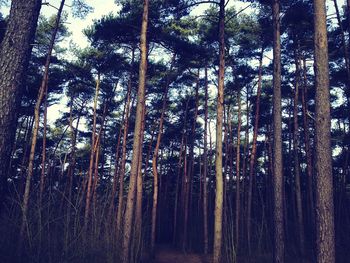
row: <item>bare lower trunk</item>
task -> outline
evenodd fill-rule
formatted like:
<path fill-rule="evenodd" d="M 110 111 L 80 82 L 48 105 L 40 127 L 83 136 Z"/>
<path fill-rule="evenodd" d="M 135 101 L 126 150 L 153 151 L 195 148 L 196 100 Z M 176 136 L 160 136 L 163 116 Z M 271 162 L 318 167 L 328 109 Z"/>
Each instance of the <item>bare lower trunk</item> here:
<path fill-rule="evenodd" d="M 299 91 L 300 74 L 300 70 L 299 57 L 296 53 L 296 61 L 295 59 L 296 69 L 295 90 L 294 94 L 293 117 L 294 130 L 293 135 L 293 141 L 294 163 L 295 189 L 296 199 L 297 215 L 298 229 L 299 243 L 299 247 L 301 255 L 304 255 L 305 246 L 304 235 L 304 222 L 303 218 L 302 197 L 301 192 L 300 173 L 299 150 L 299 132 L 298 113 Z"/>
<path fill-rule="evenodd" d="M 195 100 L 195 109 L 193 121 L 191 129 L 191 135 L 189 139 L 189 155 L 186 176 L 185 181 L 184 204 L 183 202 L 184 209 L 184 213 L 183 238 L 183 242 L 182 246 L 183 250 L 187 250 L 188 237 L 189 215 L 190 210 L 191 206 L 192 195 L 193 177 L 194 157 L 195 137 L 195 130 L 197 119 L 198 114 L 199 96 L 199 69 L 196 77 Z"/>
<path fill-rule="evenodd" d="M 262 85 L 262 63 L 264 50 L 262 47 L 259 59 L 259 65 L 258 82 L 256 102 L 255 120 L 253 133 L 253 137 L 252 148 L 249 166 L 249 177 L 248 192 L 247 215 L 247 238 L 248 248 L 249 254 L 251 251 L 251 224 L 252 218 L 251 213 L 252 207 L 253 187 L 253 183 L 255 176 L 255 166 L 257 146 L 256 147 L 257 142 L 257 138 L 259 125 L 260 109 L 260 101 Z"/>
<path fill-rule="evenodd" d="M 185 129 L 187 122 L 187 120 L 189 100 L 188 101 L 187 99 L 185 108 L 184 125 L 182 131 L 182 136 L 179 154 L 179 159 L 177 169 L 177 175 L 175 193 L 174 213 L 173 236 L 173 243 L 175 246 L 176 240 L 178 212 L 178 199 L 179 199 L 178 195 L 179 195 L 181 167 L 183 156 L 186 155 L 186 146 L 184 146 L 185 142 Z"/>
<path fill-rule="evenodd" d="M 326 9 L 324 0 L 314 0 L 314 40 L 315 62 L 314 61 L 316 94 L 315 98 L 316 110 L 315 130 L 316 134 L 315 138 L 316 160 L 316 231 L 317 263 L 335 263 L 334 213 L 333 196 L 332 158 L 331 151 L 331 129 L 330 106 L 329 81 L 328 51 L 326 17 Z"/>
<path fill-rule="evenodd" d="M 129 263 L 129 258 L 131 235 L 132 227 L 134 222 L 133 218 L 134 212 L 136 188 L 139 159 L 142 148 L 142 136 L 143 138 L 142 124 L 143 116 L 145 112 L 145 96 L 146 82 L 147 60 L 147 33 L 149 0 L 144 0 L 143 9 L 143 14 L 141 30 L 141 44 L 140 42 L 141 55 L 139 73 L 139 84 L 137 100 L 136 117 L 135 124 L 133 148 L 133 155 L 131 165 L 129 189 L 126 206 L 125 216 L 124 220 L 122 246 L 121 263 Z"/>
<path fill-rule="evenodd" d="M 119 171 L 119 186 L 118 199 L 117 214 L 116 229 L 118 238 L 119 238 L 121 227 L 122 221 L 122 217 L 124 206 L 124 180 L 125 172 L 126 158 L 127 148 L 126 150 L 129 125 L 130 106 L 131 102 L 132 79 L 132 73 L 130 73 L 130 76 L 128 86 L 126 105 L 126 108 L 124 118 L 123 138 L 122 151 L 121 167 Z M 132 52 L 132 64 L 134 60 L 134 49 Z"/>
<path fill-rule="evenodd" d="M 158 191 L 159 193 L 158 185 L 159 177 L 158 179 L 158 174 L 157 163 L 158 155 L 163 129 L 164 117 L 167 103 L 168 89 L 168 84 L 164 91 L 163 98 L 163 102 L 161 115 L 159 121 L 159 126 L 157 140 L 152 160 L 152 167 L 154 183 L 153 196 L 152 216 L 151 235 L 151 254 L 153 258 L 155 250 L 156 228 L 157 213 L 158 203 Z"/>
<path fill-rule="evenodd" d="M 225 25 L 224 21 L 225 17 L 225 0 L 220 0 L 219 30 L 219 65 L 218 88 L 217 111 L 216 136 L 216 160 L 215 164 L 216 170 L 216 184 L 215 207 L 215 219 L 214 228 L 213 263 L 219 263 L 221 259 L 222 253 L 222 230 L 223 208 L 223 186 L 222 163 L 222 133 L 223 121 L 224 87 L 225 61 L 225 48 L 224 31 Z"/>
<path fill-rule="evenodd" d="M 39 207 L 40 209 L 42 204 L 42 200 L 44 189 L 45 184 L 46 162 L 46 145 L 47 125 L 47 109 L 48 105 L 47 101 L 48 87 L 46 84 L 45 93 L 44 111 L 43 130 L 43 134 L 42 153 L 42 162 L 41 166 L 42 166 L 40 181 L 39 203 Z"/>
<path fill-rule="evenodd" d="M 274 210 L 273 214 L 274 220 L 274 255 L 273 257 L 274 263 L 280 263 L 284 262 L 284 220 L 283 197 L 284 189 L 282 154 L 282 136 L 281 91 L 281 58 L 280 35 L 280 5 L 279 0 L 274 0 L 272 5 L 273 13 L 273 114 L 274 118 L 273 123 L 273 147 L 274 153 L 273 172 L 274 198 Z"/>
<path fill-rule="evenodd" d="M 92 137 L 91 141 L 90 158 L 88 174 L 88 179 L 86 193 L 85 209 L 84 218 L 84 234 L 87 234 L 87 229 L 89 221 L 90 209 L 91 198 L 92 194 L 93 174 L 94 169 L 95 151 L 94 151 L 96 139 L 96 122 L 97 118 L 96 113 L 98 100 L 100 85 L 100 75 L 99 73 L 96 82 L 95 95 L 93 109 L 93 118 Z"/>
<path fill-rule="evenodd" d="M 141 255 L 142 251 L 142 206 L 143 188 L 143 184 L 142 163 L 142 150 L 141 148 L 138 166 L 137 182 L 136 197 L 135 219 L 135 227 L 134 231 L 135 231 L 134 235 L 135 237 L 133 241 L 134 243 L 134 262 L 139 262 L 140 260 Z M 142 133 L 144 132 L 145 126 L 145 112 L 143 113 L 142 128 Z M 143 137 L 141 137 L 141 146 L 143 143 Z"/>
<path fill-rule="evenodd" d="M 204 230 L 203 228 L 204 236 L 204 254 L 208 254 L 208 245 L 209 241 L 208 234 L 208 193 L 207 189 L 208 163 L 207 142 L 207 136 L 208 122 L 207 124 L 208 116 L 208 82 L 207 67 L 205 67 L 205 102 L 204 109 L 205 107 L 204 128 L 204 142 L 203 163 L 203 214 L 204 220 L 203 218 L 204 225 L 203 223 Z"/>
<path fill-rule="evenodd" d="M 241 122 L 242 124 L 241 117 L 241 100 L 240 96 L 241 96 L 240 90 L 239 89 L 237 94 L 238 106 L 238 120 L 237 135 L 236 156 L 236 209 L 235 228 L 236 234 L 235 238 L 236 244 L 235 248 L 237 252 L 239 248 L 239 239 L 240 209 L 240 148 L 241 140 L 240 136 L 241 130 Z"/>
<path fill-rule="evenodd" d="M 304 56 L 303 61 L 303 79 L 302 100 L 303 122 L 304 137 L 305 143 L 305 149 L 307 161 L 307 185 L 308 189 L 307 194 L 308 199 L 309 215 L 310 225 L 314 225 L 314 208 L 313 185 L 313 171 L 312 156 L 310 143 L 309 120 L 307 103 L 308 99 L 307 92 L 308 87 L 307 82 L 307 75 L 306 60 Z"/>

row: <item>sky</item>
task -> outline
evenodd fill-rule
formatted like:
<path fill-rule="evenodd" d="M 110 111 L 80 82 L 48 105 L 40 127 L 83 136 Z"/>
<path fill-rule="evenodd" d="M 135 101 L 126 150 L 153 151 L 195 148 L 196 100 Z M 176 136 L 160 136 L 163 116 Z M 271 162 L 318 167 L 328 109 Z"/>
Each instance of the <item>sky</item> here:
<path fill-rule="evenodd" d="M 86 3 L 93 7 L 93 11 L 85 17 L 81 19 L 73 17 L 70 11 L 67 23 L 68 21 L 67 25 L 72 34 L 71 38 L 73 41 L 75 43 L 82 47 L 86 47 L 88 43 L 86 38 L 82 32 L 83 30 L 92 24 L 94 20 L 101 18 L 101 17 L 110 13 L 115 13 L 119 10 L 118 6 L 114 2 L 114 0 L 86 0 Z M 42 6 L 41 14 L 46 16 L 50 16 L 57 12 L 54 8 L 50 6 Z M 58 7 L 60 3 L 60 0 L 50 0 L 49 3 L 55 6 Z M 69 12 L 69 7 L 64 8 Z M 69 6 L 71 1 L 67 1 Z"/>

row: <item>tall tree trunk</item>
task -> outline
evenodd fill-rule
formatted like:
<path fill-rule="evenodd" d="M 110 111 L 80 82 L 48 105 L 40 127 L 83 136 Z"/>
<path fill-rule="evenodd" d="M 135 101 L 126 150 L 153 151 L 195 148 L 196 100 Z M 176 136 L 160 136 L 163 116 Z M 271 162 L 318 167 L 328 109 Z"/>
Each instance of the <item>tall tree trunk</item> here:
<path fill-rule="evenodd" d="M 22 95 L 22 91 L 25 74 L 29 61 L 34 37 L 41 5 L 41 0 L 12 0 L 11 5 L 10 14 L 8 20 L 6 32 L 0 47 L 0 138 L 0 213 L 1 210 L 7 183 L 7 178 L 12 146 L 15 138 L 18 112 Z"/>
<path fill-rule="evenodd" d="M 283 198 L 284 189 L 283 176 L 282 149 L 282 131 L 281 86 L 281 56 L 280 33 L 280 4 L 279 0 L 274 0 L 272 5 L 273 17 L 273 114 L 274 118 L 273 123 L 273 138 L 274 160 L 273 165 L 274 203 L 274 239 L 274 255 L 273 257 L 274 263 L 280 263 L 284 262 L 284 237 Z"/>
<path fill-rule="evenodd" d="M 126 152 L 126 139 L 124 136 L 128 136 L 125 133 L 125 127 L 126 119 L 128 116 L 126 114 L 128 110 L 129 113 L 131 97 L 130 99 L 131 85 L 131 74 L 130 76 L 127 93 L 126 93 L 122 120 L 121 122 L 122 124 L 119 130 L 115 154 L 115 159 L 114 170 L 113 183 L 111 195 L 110 200 L 110 205 L 108 215 L 109 213 L 108 218 L 110 218 L 110 222 L 113 223 L 114 217 L 113 213 L 115 208 L 115 198 L 118 186 L 118 182 L 119 182 L 121 175 L 121 171 L 120 173 L 122 163 L 120 163 L 120 148 L 121 136 L 123 135 L 123 142 L 122 151 L 125 150 Z M 119 231 L 117 221 L 115 221 L 115 231 L 117 237 L 119 235 Z M 109 227 L 108 222 L 105 227 Z M 123 195 L 123 189 L 121 195 L 122 197 Z M 122 182 L 122 189 L 124 185 Z M 118 219 L 118 214 L 117 216 L 115 219 Z M 118 201 L 118 206 L 119 204 L 119 199 Z M 122 154 L 123 156 L 123 151 Z M 120 217 L 121 219 L 121 214 Z M 120 221 L 119 224 L 120 226 Z"/>
<path fill-rule="evenodd" d="M 250 159 L 249 176 L 248 193 L 247 216 L 247 236 L 248 248 L 249 254 L 251 251 L 251 224 L 252 218 L 251 213 L 252 207 L 253 187 L 253 183 L 255 176 L 255 167 L 256 157 L 257 145 L 256 147 L 257 142 L 257 138 L 259 125 L 260 109 L 260 101 L 262 85 L 262 66 L 263 60 L 264 48 L 262 48 L 259 59 L 258 81 L 256 101 L 255 119 L 254 126 L 253 135 L 252 150 Z"/>
<path fill-rule="evenodd" d="M 186 154 L 186 144 L 185 140 L 186 132 L 187 119 L 188 113 L 189 99 L 187 99 L 185 108 L 184 125 L 182 131 L 182 136 L 179 154 L 179 157 L 177 174 L 175 192 L 174 215 L 173 213 L 174 218 L 173 231 L 173 243 L 175 246 L 176 240 L 177 227 L 178 211 L 178 206 L 179 196 L 178 198 L 179 192 L 181 168 L 182 160 Z"/>
<path fill-rule="evenodd" d="M 42 201 L 43 194 L 45 185 L 46 162 L 46 145 L 47 125 L 47 115 L 48 101 L 47 103 L 48 97 L 48 85 L 46 85 L 45 90 L 45 95 L 44 93 L 45 98 L 44 105 L 44 111 L 43 130 L 43 134 L 42 153 L 42 167 L 40 181 L 39 203 L 39 209 L 41 209 Z"/>
<path fill-rule="evenodd" d="M 331 127 L 330 108 L 329 75 L 326 15 L 325 0 L 314 0 L 314 47 L 315 55 L 314 60 L 316 94 L 315 99 L 316 108 L 315 121 L 315 127 L 316 173 L 316 231 L 317 263 L 335 263 L 334 213 L 333 196 L 332 162 L 330 134 Z"/>
<path fill-rule="evenodd" d="M 122 233 L 120 233 L 122 221 L 122 217 L 124 208 L 124 181 L 125 171 L 127 148 L 126 150 L 129 127 L 129 119 L 131 103 L 132 83 L 132 81 L 133 73 L 131 68 L 129 79 L 127 95 L 125 115 L 124 116 L 123 141 L 122 148 L 122 152 L 121 167 L 119 171 L 119 184 L 118 201 L 117 214 L 116 229 L 118 237 Z M 135 57 L 134 50 L 133 48 L 132 51 L 132 55 L 131 64 L 133 65 Z"/>
<path fill-rule="evenodd" d="M 135 233 L 134 235 L 135 237 L 133 241 L 134 241 L 134 262 L 139 262 L 142 251 L 142 206 L 143 188 L 143 184 L 142 163 L 142 150 L 141 148 L 138 167 L 137 180 L 136 194 L 135 223 L 135 230 L 134 228 Z M 145 126 L 145 112 L 144 113 L 143 111 L 142 129 L 142 133 L 144 132 Z M 141 146 L 143 143 L 143 137 L 141 137 Z M 145 160 L 148 162 L 148 159 Z"/>
<path fill-rule="evenodd" d="M 158 184 L 159 179 L 158 177 L 157 160 L 163 131 L 163 127 L 165 112 L 167 104 L 167 100 L 168 94 L 169 83 L 167 83 L 164 92 L 163 97 L 163 101 L 161 115 L 159 121 L 159 126 L 156 144 L 154 152 L 152 159 L 152 169 L 154 182 L 153 191 L 153 202 L 152 211 L 151 234 L 151 256 L 154 257 L 155 248 L 156 230 L 157 213 L 158 203 L 158 191 L 159 193 Z"/>
<path fill-rule="evenodd" d="M 73 177 L 75 168 L 76 160 L 76 149 L 77 135 L 82 112 L 85 106 L 85 103 L 82 104 L 81 109 L 80 109 L 75 128 L 73 126 L 73 115 L 74 99 L 72 96 L 71 100 L 70 111 L 70 119 L 69 126 L 71 133 L 71 147 L 70 160 L 67 174 L 68 184 L 67 182 L 68 192 L 68 198 L 66 214 L 65 232 L 64 251 L 66 252 L 68 248 L 70 232 L 71 209 L 73 201 L 72 199 Z"/>
<path fill-rule="evenodd" d="M 223 186 L 222 163 L 222 133 L 223 121 L 224 87 L 225 61 L 225 41 L 224 37 L 225 23 L 225 0 L 220 0 L 219 25 L 219 65 L 218 88 L 217 111 L 216 136 L 216 159 L 215 163 L 216 177 L 216 184 L 215 207 L 215 219 L 214 228 L 213 263 L 219 263 L 221 259 L 222 251 L 222 234 L 223 200 L 224 197 L 223 192 Z"/>
<path fill-rule="evenodd" d="M 240 216 L 240 165 L 240 149 L 241 139 L 240 137 L 242 120 L 241 115 L 241 95 L 240 88 L 237 93 L 238 109 L 238 120 L 237 135 L 236 156 L 236 212 L 235 217 L 236 215 L 235 222 L 235 232 L 236 230 L 235 237 L 236 245 L 235 247 L 236 251 L 236 255 L 239 248 L 239 236 Z"/>
<path fill-rule="evenodd" d="M 112 224 L 115 223 L 114 219 L 114 215 L 113 213 L 115 209 L 115 197 L 116 195 L 119 178 L 120 154 L 119 156 L 120 150 L 120 144 L 123 125 L 122 125 L 119 130 L 117 138 L 117 142 L 115 150 L 115 159 L 114 164 L 113 181 L 112 188 L 110 198 L 110 204 L 107 218 L 108 218 L 106 226 L 109 230 L 110 225 L 108 224 L 110 223 Z M 123 116 L 125 116 L 125 112 L 126 104 L 125 102 L 124 112 Z M 109 235 L 110 233 L 106 234 Z"/>
<path fill-rule="evenodd" d="M 47 117 L 48 97 L 47 99 L 48 91 L 48 85 L 46 85 L 44 95 L 45 99 L 44 101 L 43 132 L 42 154 L 41 168 L 40 185 L 39 193 L 38 208 L 38 219 L 39 239 L 39 246 L 38 250 L 40 251 L 41 254 L 42 231 L 42 202 L 45 185 L 45 177 L 46 169 L 45 171 L 46 165 L 46 145 L 47 125 Z"/>
<path fill-rule="evenodd" d="M 208 233 L 208 194 L 207 187 L 208 165 L 208 157 L 207 142 L 208 116 L 208 77 L 207 66 L 205 66 L 205 97 L 204 108 L 205 112 L 204 121 L 204 142 L 203 163 L 203 218 L 204 216 L 203 223 L 204 230 L 203 228 L 204 236 L 204 254 L 208 254 L 208 246 L 209 242 Z"/>
<path fill-rule="evenodd" d="M 183 203 L 184 216 L 183 235 L 183 242 L 182 246 L 183 250 L 186 250 L 188 241 L 188 239 L 189 211 L 191 207 L 191 203 L 192 197 L 191 193 L 193 182 L 193 176 L 194 158 L 195 136 L 195 129 L 197 121 L 198 112 L 199 96 L 199 68 L 196 76 L 195 99 L 195 109 L 192 126 L 191 131 L 191 136 L 189 139 L 189 155 L 186 175 L 185 180 L 184 202 Z"/>
<path fill-rule="evenodd" d="M 249 134 L 250 112 L 250 108 L 251 106 L 249 102 L 249 87 L 247 86 L 246 108 L 246 121 L 245 134 L 244 141 L 243 154 L 242 175 L 243 181 L 241 185 L 242 198 L 241 199 L 241 205 L 242 209 L 241 214 L 241 218 L 246 218 L 248 205 L 247 206 L 248 200 L 246 180 L 246 178 L 248 161 L 249 147 Z M 240 236 L 242 233 L 246 234 L 246 227 L 248 222 L 247 218 L 243 224 L 243 221 L 240 225 Z M 244 241 L 247 242 L 247 239 Z M 230 161 L 233 162 L 233 160 Z M 249 185 L 249 180 L 248 183 Z"/>
<path fill-rule="evenodd" d="M 293 116 L 293 124 L 294 128 L 293 137 L 294 166 L 295 188 L 296 199 L 297 215 L 298 229 L 299 247 L 301 255 L 304 255 L 305 250 L 304 229 L 303 211 L 302 204 L 301 186 L 300 179 L 300 173 L 299 150 L 299 134 L 298 111 L 299 93 L 300 73 L 300 67 L 298 51 L 296 51 L 295 66 L 296 66 L 295 89 L 294 95 Z"/>
<path fill-rule="evenodd" d="M 314 214 L 315 212 L 314 207 L 313 184 L 313 171 L 312 156 L 310 142 L 309 124 L 308 109 L 307 103 L 308 99 L 307 91 L 308 87 L 307 82 L 307 74 L 306 59 L 304 56 L 303 61 L 303 79 L 302 100 L 303 122 L 305 146 L 305 149 L 307 161 L 307 185 L 308 189 L 307 193 L 308 199 L 309 215 L 310 225 L 314 225 L 315 220 L 314 219 Z"/>
<path fill-rule="evenodd" d="M 48 84 L 49 70 L 51 59 L 51 57 L 55 42 L 60 22 L 61 16 L 64 6 L 65 0 L 62 0 L 57 15 L 54 27 L 48 48 L 48 53 L 46 58 L 43 77 L 39 91 L 34 111 L 35 120 L 34 124 L 34 128 L 32 138 L 31 148 L 28 167 L 25 190 L 23 198 L 22 211 L 22 222 L 20 230 L 20 235 L 21 241 L 24 237 L 24 233 L 27 223 L 27 218 L 29 199 L 31 180 L 33 175 L 34 163 L 35 151 L 37 140 L 38 133 L 39 129 L 40 115 L 40 109 L 45 93 Z"/>
<path fill-rule="evenodd" d="M 131 165 L 129 189 L 126 206 L 124 225 L 123 237 L 122 244 L 122 249 L 121 262 L 125 263 L 129 263 L 129 257 L 131 234 L 132 229 L 135 200 L 136 185 L 139 159 L 142 148 L 141 144 L 143 135 L 142 128 L 142 124 L 143 116 L 145 112 L 145 96 L 146 82 L 147 60 L 147 34 L 148 18 L 149 2 L 148 0 L 144 0 L 143 5 L 143 14 L 141 30 L 141 41 L 140 45 L 141 55 L 139 73 L 139 84 L 137 100 L 136 117 L 135 124 L 133 148 L 133 155 Z"/>
<path fill-rule="evenodd" d="M 87 234 L 88 226 L 89 221 L 90 207 L 92 192 L 93 175 L 94 165 L 95 154 L 96 134 L 96 124 L 97 118 L 96 114 L 100 87 L 100 74 L 99 72 L 96 80 L 95 95 L 93 109 L 93 119 L 92 136 L 91 141 L 90 158 L 88 174 L 88 179 L 86 193 L 85 211 L 84 216 L 84 234 Z"/>

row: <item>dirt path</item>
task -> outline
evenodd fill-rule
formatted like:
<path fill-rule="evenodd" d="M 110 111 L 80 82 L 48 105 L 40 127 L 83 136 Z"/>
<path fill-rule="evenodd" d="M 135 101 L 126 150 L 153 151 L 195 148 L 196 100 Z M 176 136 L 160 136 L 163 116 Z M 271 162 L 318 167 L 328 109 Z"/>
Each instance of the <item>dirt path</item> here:
<path fill-rule="evenodd" d="M 154 261 L 152 262 L 157 263 L 209 263 L 211 259 L 207 256 L 198 254 L 190 253 L 183 253 L 182 251 L 169 247 L 158 247 L 156 252 L 156 256 Z"/>

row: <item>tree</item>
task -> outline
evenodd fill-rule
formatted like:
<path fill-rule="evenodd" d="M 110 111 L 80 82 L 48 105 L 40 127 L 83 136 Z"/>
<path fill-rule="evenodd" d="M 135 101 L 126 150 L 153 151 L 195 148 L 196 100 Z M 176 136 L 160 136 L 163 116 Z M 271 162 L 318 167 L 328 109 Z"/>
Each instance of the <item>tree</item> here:
<path fill-rule="evenodd" d="M 21 98 L 25 73 L 28 66 L 30 56 L 34 37 L 41 5 L 41 0 L 14 0 L 11 4 L 10 14 L 6 32 L 0 48 L 0 63 L 1 67 L 0 72 L 0 137 L 0 202 L 3 203 L 3 196 L 7 183 L 7 174 L 11 153 L 11 148 L 13 144 L 17 123 L 18 109 Z"/>
<path fill-rule="evenodd" d="M 142 124 L 143 116 L 145 113 L 145 93 L 146 83 L 147 61 L 147 30 L 148 22 L 149 2 L 148 0 L 144 0 L 143 5 L 143 11 L 141 31 L 140 47 L 141 51 L 141 55 L 139 73 L 139 85 L 137 97 L 137 103 L 135 127 L 134 132 L 133 153 L 131 169 L 130 174 L 130 181 L 125 213 L 123 235 L 122 248 L 122 252 L 121 259 L 123 263 L 129 263 L 129 256 L 131 236 L 132 227 L 136 193 L 137 179 L 139 160 L 141 157 L 140 153 L 142 149 L 142 145 L 140 143 L 142 140 L 143 133 Z"/>
<path fill-rule="evenodd" d="M 281 58 L 280 35 L 280 4 L 279 0 L 274 0 L 272 5 L 273 17 L 273 144 L 274 154 L 273 156 L 274 160 L 273 165 L 274 205 L 274 210 L 273 214 L 274 220 L 274 263 L 280 263 L 284 262 L 284 231 L 283 204 L 284 194 L 282 152 L 282 120 L 281 97 Z"/>
<path fill-rule="evenodd" d="M 222 253 L 222 232 L 223 200 L 224 196 L 223 187 L 222 162 L 223 153 L 222 142 L 223 113 L 224 101 L 224 84 L 225 62 L 225 41 L 224 37 L 225 23 L 225 0 L 220 0 L 219 25 L 219 65 L 218 86 L 217 109 L 216 136 L 216 151 L 215 158 L 216 185 L 215 206 L 215 221 L 214 228 L 213 263 L 219 263 L 221 259 Z"/>
<path fill-rule="evenodd" d="M 49 69 L 51 61 L 51 57 L 54 46 L 56 39 L 57 34 L 59 29 L 61 17 L 64 6 L 65 0 L 62 0 L 57 14 L 49 45 L 45 64 L 44 73 L 35 107 L 34 114 L 35 114 L 34 123 L 34 127 L 31 146 L 26 183 L 25 190 L 23 198 L 23 203 L 22 207 L 23 213 L 22 223 L 20 231 L 20 238 L 23 239 L 24 235 L 25 227 L 27 223 L 27 216 L 29 200 L 30 187 L 33 174 L 34 158 L 38 132 L 39 126 L 40 113 L 40 109 L 43 99 L 48 96 L 48 87 Z M 43 184 L 43 172 L 41 178 L 40 204 L 42 200 Z M 43 163 L 45 160 L 43 157 Z M 46 122 L 43 123 L 46 125 Z M 44 170 L 44 166 L 42 169 Z"/>
<path fill-rule="evenodd" d="M 315 138 L 316 146 L 316 163 L 315 167 L 316 171 L 316 234 L 317 256 L 317 262 L 322 263 L 335 263 L 335 249 L 334 218 L 333 195 L 332 160 L 330 133 L 331 128 L 330 105 L 329 82 L 328 49 L 327 34 L 325 0 L 314 0 L 314 49 L 315 55 L 314 59 L 315 81 L 316 90 L 315 101 L 316 105 L 315 114 L 315 130 L 316 134 Z"/>

